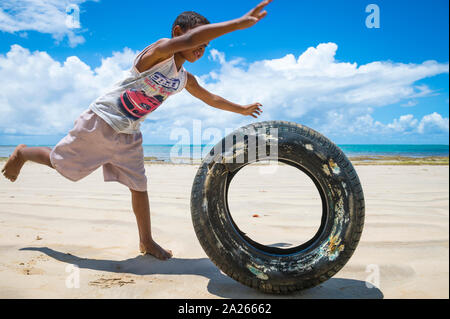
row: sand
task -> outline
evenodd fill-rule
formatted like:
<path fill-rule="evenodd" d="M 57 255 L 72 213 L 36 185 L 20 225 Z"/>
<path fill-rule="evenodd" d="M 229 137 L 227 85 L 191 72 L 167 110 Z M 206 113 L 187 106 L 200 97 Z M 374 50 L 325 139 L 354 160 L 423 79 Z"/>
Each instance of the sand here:
<path fill-rule="evenodd" d="M 76 184 L 68 181 L 49 168 L 28 162 L 17 181 L 12 183 L 2 177 L 0 181 L 0 298 L 286 298 L 449 298 L 449 166 L 356 166 L 366 197 L 366 222 L 361 241 L 355 253 L 345 267 L 331 279 L 316 287 L 283 297 L 264 294 L 240 284 L 223 274 L 206 256 L 196 238 L 190 216 L 190 192 L 197 165 L 152 164 L 146 166 L 149 183 L 154 238 L 163 246 L 174 251 L 174 258 L 168 261 L 160 261 L 150 256 L 141 256 L 138 252 L 138 236 L 129 190 L 120 184 L 103 182 L 101 169 Z M 233 208 L 242 225 L 257 236 L 283 247 L 299 239 L 299 233 L 307 236 L 317 222 L 317 194 L 304 180 L 293 178 L 291 170 L 280 166 L 274 176 L 253 165 L 245 173 L 245 177 L 233 185 Z M 293 214 L 300 205 L 304 214 Z"/>

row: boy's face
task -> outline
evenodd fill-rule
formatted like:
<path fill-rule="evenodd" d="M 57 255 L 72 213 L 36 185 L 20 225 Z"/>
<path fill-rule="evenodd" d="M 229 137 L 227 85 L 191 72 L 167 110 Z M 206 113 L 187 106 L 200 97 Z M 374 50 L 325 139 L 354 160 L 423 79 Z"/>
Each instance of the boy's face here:
<path fill-rule="evenodd" d="M 203 44 L 193 49 L 182 51 L 179 52 L 183 58 L 192 63 L 200 59 L 204 54 L 206 48 L 209 44 L 209 42 L 204 44 Z M 184 32 L 183 31 L 179 26 L 176 26 L 174 30 L 174 36 L 179 36 L 186 33 L 189 29 Z M 192 29 L 198 26 L 200 25 L 198 25 L 192 28 Z"/>

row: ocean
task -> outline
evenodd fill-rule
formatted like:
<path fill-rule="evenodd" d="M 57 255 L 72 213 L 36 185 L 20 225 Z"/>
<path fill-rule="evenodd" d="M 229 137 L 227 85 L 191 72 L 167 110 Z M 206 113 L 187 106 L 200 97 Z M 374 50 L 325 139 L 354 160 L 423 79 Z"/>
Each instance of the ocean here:
<path fill-rule="evenodd" d="M 409 145 L 404 144 L 398 145 L 392 145 L 366 144 L 368 145 L 354 144 L 352 145 L 347 144 L 343 145 L 337 145 L 346 153 L 347 157 L 368 155 L 373 156 L 395 156 L 416 157 L 416 158 L 432 156 L 449 156 L 449 145 Z M 151 157 L 155 160 L 169 162 L 171 158 L 196 159 L 201 159 L 214 145 L 187 145 L 183 146 L 179 145 L 144 145 L 144 157 Z M 16 146 L 0 146 L 0 157 L 8 157 Z M 46 145 L 44 146 L 52 147 L 52 145 Z"/>

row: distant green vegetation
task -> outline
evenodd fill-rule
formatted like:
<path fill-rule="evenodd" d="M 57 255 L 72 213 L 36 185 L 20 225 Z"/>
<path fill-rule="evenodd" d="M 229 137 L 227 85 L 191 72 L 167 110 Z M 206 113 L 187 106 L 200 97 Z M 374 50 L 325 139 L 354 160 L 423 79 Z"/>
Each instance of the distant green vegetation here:
<path fill-rule="evenodd" d="M 415 158 L 417 157 L 392 156 L 356 156 L 354 157 L 350 157 L 350 159 L 354 165 L 449 165 L 449 156 L 434 156 Z"/>

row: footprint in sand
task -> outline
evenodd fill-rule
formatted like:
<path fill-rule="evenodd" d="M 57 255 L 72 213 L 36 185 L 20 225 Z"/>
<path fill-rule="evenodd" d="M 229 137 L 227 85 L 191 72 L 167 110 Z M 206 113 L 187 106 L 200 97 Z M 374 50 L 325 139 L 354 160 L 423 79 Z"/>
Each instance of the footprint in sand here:
<path fill-rule="evenodd" d="M 88 282 L 90 286 L 96 286 L 102 288 L 122 287 L 123 286 L 127 284 L 135 284 L 135 281 L 132 279 L 118 277 L 114 278 L 108 278 L 102 277 L 96 280 Z"/>
<path fill-rule="evenodd" d="M 34 267 L 38 262 L 48 261 L 49 257 L 45 255 L 42 254 L 37 256 L 30 259 L 29 261 L 25 262 L 21 262 L 20 261 L 18 270 L 16 267 L 16 271 L 17 271 L 22 274 L 27 275 L 41 275 L 45 273 L 46 272 L 42 269 Z"/>
<path fill-rule="evenodd" d="M 21 273 L 25 275 L 40 275 L 44 274 L 44 271 L 41 269 L 31 267 L 27 267 L 23 269 L 21 269 Z"/>

